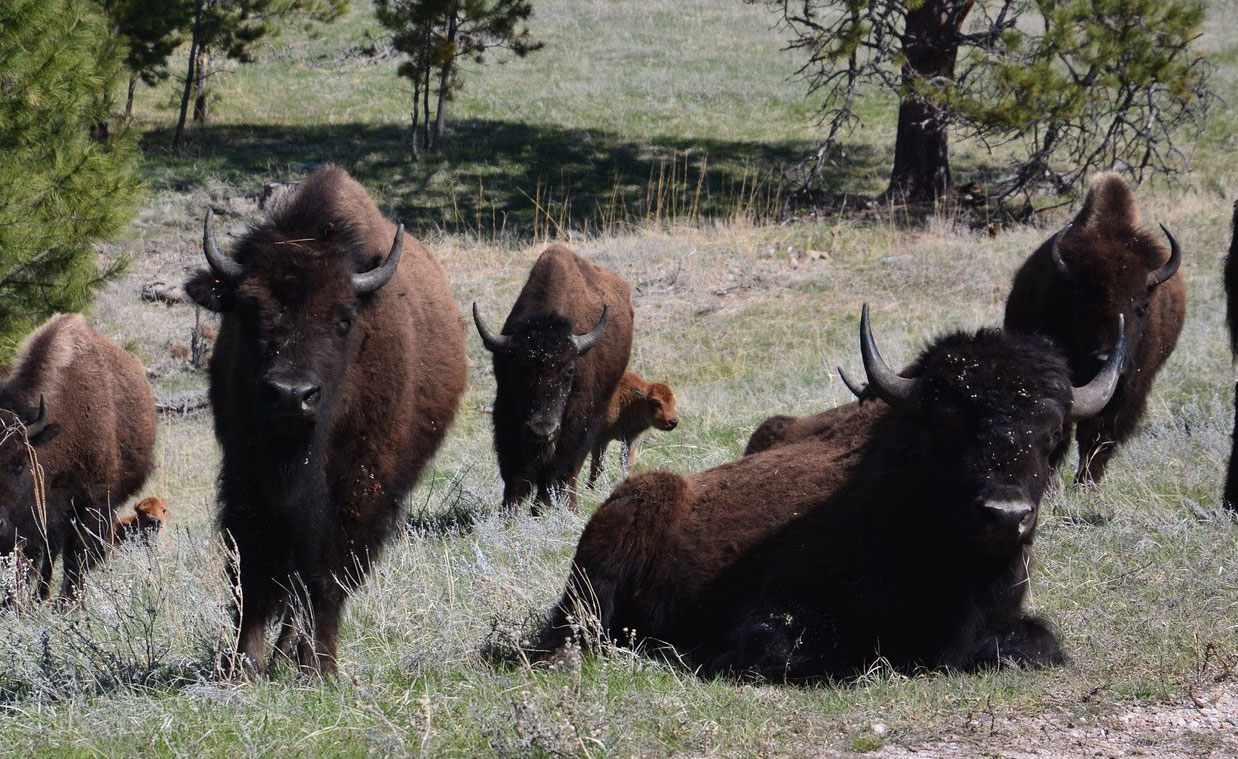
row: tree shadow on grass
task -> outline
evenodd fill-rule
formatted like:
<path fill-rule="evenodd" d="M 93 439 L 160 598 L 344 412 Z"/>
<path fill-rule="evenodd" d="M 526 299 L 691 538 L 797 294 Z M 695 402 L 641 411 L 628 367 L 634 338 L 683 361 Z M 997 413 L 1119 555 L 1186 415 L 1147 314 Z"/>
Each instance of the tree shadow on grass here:
<path fill-rule="evenodd" d="M 310 163 L 329 162 L 343 166 L 378 198 L 381 206 L 415 230 L 433 229 L 491 237 L 530 238 L 576 231 L 592 232 L 632 223 L 696 223 L 712 219 L 759 218 L 776 213 L 781 202 L 780 171 L 813 150 L 812 141 L 755 142 L 663 137 L 636 140 L 606 131 L 477 119 L 454 123 L 443 151 L 412 161 L 407 127 L 395 125 L 351 124 L 308 126 L 260 125 L 220 125 L 195 129 L 186 155 L 179 159 L 166 152 L 167 131 L 151 131 L 144 136 L 146 180 L 156 189 L 183 191 L 209 180 L 235 186 L 241 193 L 256 193 L 264 181 L 297 181 Z M 825 182 L 844 189 L 853 171 L 868 173 L 886 160 L 862 145 Z"/>

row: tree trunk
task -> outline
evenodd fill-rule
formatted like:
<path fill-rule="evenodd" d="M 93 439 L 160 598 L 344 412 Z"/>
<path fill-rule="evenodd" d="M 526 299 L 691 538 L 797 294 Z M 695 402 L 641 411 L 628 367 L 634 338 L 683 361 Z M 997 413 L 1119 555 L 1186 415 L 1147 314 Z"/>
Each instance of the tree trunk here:
<path fill-rule="evenodd" d="M 207 45 L 198 45 L 198 59 L 196 64 L 195 95 L 193 113 L 193 121 L 197 124 L 205 124 L 208 119 L 208 83 L 210 54 Z"/>
<path fill-rule="evenodd" d="M 432 123 L 430 119 L 430 77 L 431 67 L 427 64 L 425 71 L 422 91 L 423 103 L 424 129 L 422 147 L 426 150 L 430 149 L 432 141 Z"/>
<path fill-rule="evenodd" d="M 202 28 L 203 9 L 205 0 L 195 0 L 194 22 L 191 34 L 191 45 L 188 58 L 188 70 L 185 78 L 180 107 L 178 120 L 172 144 L 173 154 L 180 155 L 182 151 L 185 125 L 189 101 L 195 77 L 195 71 Z"/>
<path fill-rule="evenodd" d="M 973 5 L 973 0 L 925 0 L 919 7 L 907 13 L 902 48 L 906 61 L 902 69 L 904 94 L 900 104 L 893 166 L 889 185 L 883 196 L 890 200 L 933 201 L 949 192 L 951 184 L 948 149 L 948 131 L 945 115 L 937 106 L 911 93 L 913 82 L 941 78 L 953 81 L 958 50 L 957 33 Z"/>
<path fill-rule="evenodd" d="M 446 56 L 441 68 L 438 93 L 437 110 L 435 122 L 432 149 L 436 152 L 441 148 L 445 132 L 446 102 L 450 94 L 450 80 L 454 62 L 454 54 Z M 457 17 L 454 11 L 449 20 L 446 42 L 449 48 L 454 47 L 457 31 Z"/>
<path fill-rule="evenodd" d="M 124 119 L 126 122 L 131 119 L 135 93 L 138 79 L 137 76 L 131 76 L 128 83 L 126 103 L 124 113 Z"/>

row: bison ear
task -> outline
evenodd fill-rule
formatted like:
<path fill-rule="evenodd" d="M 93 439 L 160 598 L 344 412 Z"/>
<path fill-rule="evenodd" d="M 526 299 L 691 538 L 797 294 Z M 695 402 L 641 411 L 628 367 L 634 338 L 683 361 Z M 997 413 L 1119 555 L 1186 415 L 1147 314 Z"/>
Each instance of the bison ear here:
<path fill-rule="evenodd" d="M 184 290 L 193 301 L 202 307 L 214 312 L 224 312 L 231 309 L 235 299 L 234 292 L 229 285 L 208 271 L 200 270 L 186 282 Z"/>
<path fill-rule="evenodd" d="M 631 389 L 631 393 L 634 399 L 642 400 L 646 398 L 647 396 L 646 392 L 641 388 L 633 386 Z"/>

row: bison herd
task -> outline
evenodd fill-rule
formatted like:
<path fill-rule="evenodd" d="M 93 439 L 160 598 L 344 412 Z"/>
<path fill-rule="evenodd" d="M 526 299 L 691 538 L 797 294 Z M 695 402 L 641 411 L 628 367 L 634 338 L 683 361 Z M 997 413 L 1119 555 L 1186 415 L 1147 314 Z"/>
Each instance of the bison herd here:
<path fill-rule="evenodd" d="M 535 656 L 550 659 L 576 644 L 592 650 L 604 639 L 669 651 L 701 673 L 799 682 L 851 676 L 881 658 L 902 669 L 1056 665 L 1064 656 L 1050 624 L 1023 611 L 1040 503 L 1075 434 L 1079 452 L 1075 482 L 1098 482 L 1117 447 L 1134 433 L 1154 378 L 1174 348 L 1186 314 L 1180 247 L 1167 229 L 1155 234 L 1142 224 L 1131 188 L 1116 174 L 1101 174 L 1075 219 L 1031 254 L 1015 276 L 1001 329 L 949 333 L 899 370 L 880 355 L 866 306 L 858 330 L 864 382 L 845 377 L 858 400 L 808 417 L 771 416 L 752 433 L 742 458 L 695 475 L 656 471 L 624 478 L 583 528 L 563 594 L 531 645 Z M 222 457 L 218 480 L 217 525 L 236 558 L 229 570 L 237 646 L 229 664 L 239 673 L 261 672 L 273 656 L 325 675 L 336 670 L 338 628 L 347 594 L 362 583 L 396 529 L 401 505 L 450 427 L 466 385 L 466 332 L 442 267 L 429 251 L 381 213 L 364 189 L 339 168 L 326 167 L 302 182 L 291 198 L 224 252 L 208 211 L 202 239 L 206 265 L 185 286 L 195 303 L 221 316 L 209 370 L 209 400 Z M 31 334 L 0 379 L 0 548 L 19 580 L 6 602 L 51 595 L 54 562 L 63 556 L 62 599 L 80 604 L 84 573 L 122 540 L 150 541 L 161 532 L 166 505 L 149 497 L 125 518 L 117 510 L 142 488 L 153 467 L 156 418 L 151 388 L 141 363 L 73 315 L 57 315 Z M 529 502 L 535 515 L 558 504 L 574 510 L 581 467 L 592 454 L 588 484 L 595 483 L 609 442 L 621 443 L 625 477 L 644 431 L 677 427 L 675 396 L 669 387 L 627 371 L 634 336 L 631 286 L 617 275 L 556 244 L 541 254 L 497 333 L 484 316 L 495 304 L 472 304 L 475 329 L 494 363 L 493 435 L 507 516 Z M 1231 331 L 1238 320 L 1238 240 L 1225 269 Z M 1223 498 L 1232 508 L 1238 484 L 1232 460 Z M 272 622 L 279 632 L 270 656 L 265 637 Z"/>

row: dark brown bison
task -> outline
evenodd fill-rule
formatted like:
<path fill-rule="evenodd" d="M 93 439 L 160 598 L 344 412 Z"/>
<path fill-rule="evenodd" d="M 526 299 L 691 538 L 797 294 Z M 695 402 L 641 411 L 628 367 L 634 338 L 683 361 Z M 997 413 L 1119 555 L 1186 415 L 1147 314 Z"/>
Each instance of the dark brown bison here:
<path fill-rule="evenodd" d="M 810 436 L 691 476 L 652 471 L 623 482 L 588 522 L 576 551 L 568 586 L 539 642 L 541 651 L 553 652 L 596 620 L 601 633 L 619 641 L 673 646 L 686 663 L 703 673 L 754 674 L 779 681 L 853 676 L 880 657 L 897 667 L 975 668 L 1012 661 L 1033 667 L 1061 662 L 1059 643 L 1044 623 L 1022 612 L 1038 506 L 1050 473 L 1049 459 L 1068 419 L 1085 417 L 1102 409 L 1116 384 L 1124 344 L 1120 336 L 1108 364 L 1088 386 L 1072 389 L 1067 361 L 1048 338 L 989 330 L 940 338 L 921 355 L 916 379 L 901 378 L 884 364 L 872 340 L 866 308 L 861 318 L 861 349 L 870 385 L 880 402 L 865 402 L 831 440 Z"/>
<path fill-rule="evenodd" d="M 767 450 L 771 448 L 813 437 L 829 438 L 844 431 L 848 423 L 860 410 L 860 402 L 852 402 L 815 414 L 802 416 L 778 415 L 766 419 L 752 433 L 746 445 L 744 455 L 749 455 Z"/>
<path fill-rule="evenodd" d="M 58 556 L 64 556 L 63 598 L 79 598 L 84 572 L 102 557 L 110 544 L 114 511 L 142 486 L 152 470 L 157 416 L 151 388 L 139 360 L 90 328 L 79 314 L 55 315 L 26 338 L 7 377 L 0 384 L 0 537 L 0 554 L 20 553 L 19 563 L 37 572 L 39 596 L 50 596 L 53 565 Z"/>
<path fill-rule="evenodd" d="M 1231 231 L 1231 245 L 1225 262 L 1223 275 L 1227 306 L 1226 314 L 1231 347 L 1231 357 L 1238 357 L 1238 203 L 1234 204 Z M 1228 468 L 1223 498 L 1224 506 L 1238 511 L 1238 383 L 1235 383 L 1235 424 L 1232 436 L 1233 443 Z"/>
<path fill-rule="evenodd" d="M 667 384 L 659 382 L 648 382 L 633 372 L 625 372 L 609 403 L 606 419 L 593 448 L 588 485 L 592 486 L 603 467 L 603 458 L 610 441 L 619 441 L 622 447 L 623 473 L 626 477 L 636 459 L 637 447 L 640 439 L 651 426 L 666 431 L 673 430 L 678 424 L 674 393 Z"/>
<path fill-rule="evenodd" d="M 1076 482 L 1099 482 L 1116 447 L 1131 436 L 1145 408 L 1147 396 L 1157 372 L 1173 350 L 1184 322 L 1186 297 L 1182 277 L 1176 275 L 1182 256 L 1175 239 L 1162 227 L 1169 246 L 1167 251 L 1156 235 L 1142 227 L 1133 191 L 1120 175 L 1105 172 L 1094 178 L 1082 208 L 1072 223 L 1043 244 L 1017 271 L 1006 306 L 1004 326 L 1008 331 L 1041 333 L 1057 340 L 1067 355 L 1075 382 L 1091 376 L 1112 351 L 1112 335 L 1106 331 L 1121 313 L 1126 321 L 1127 357 L 1116 392 L 1104 412 L 1078 425 L 1079 462 L 1076 473 Z M 1055 464 L 1064 459 L 1069 442 L 1065 439 L 1054 457 Z"/>
<path fill-rule="evenodd" d="M 382 216 L 363 188 L 338 167 L 327 167 L 305 179 L 293 195 L 239 241 L 230 257 L 218 251 L 208 211 L 203 245 L 209 268 L 193 277 L 185 288 L 196 302 L 223 315 L 210 366 L 210 400 L 223 457 L 219 483 L 219 526 L 238 552 L 240 600 L 235 609 L 241 666 L 262 669 L 266 623 L 277 613 L 285 616 L 279 651 L 293 653 L 300 666 L 331 674 L 336 668 L 337 633 L 346 593 L 361 583 L 392 532 L 403 500 L 452 423 L 466 380 L 463 327 L 442 268 L 423 245 L 403 237 L 403 229 Z M 306 624 L 296 624 L 292 610 L 305 611 Z"/>
<path fill-rule="evenodd" d="M 486 348 L 492 353 L 497 390 L 493 410 L 494 442 L 504 487 L 503 506 L 511 514 L 536 485 L 535 515 L 555 497 L 564 497 L 570 509 L 576 510 L 576 481 L 586 456 L 593 449 L 605 420 L 608 404 L 627 366 L 632 345 L 633 314 L 630 285 L 619 276 L 582 258 L 564 246 L 554 245 L 543 252 L 533 267 L 501 331 L 495 335 L 484 322 L 475 303 L 473 309 L 476 326 Z"/>

